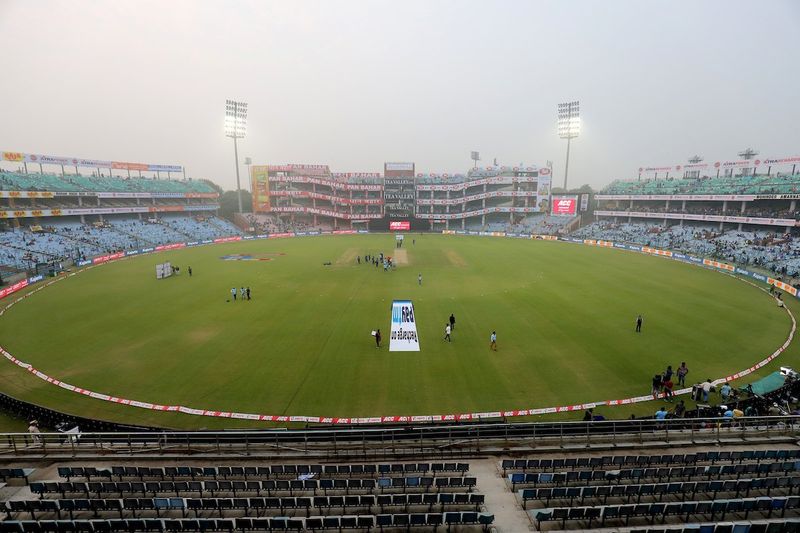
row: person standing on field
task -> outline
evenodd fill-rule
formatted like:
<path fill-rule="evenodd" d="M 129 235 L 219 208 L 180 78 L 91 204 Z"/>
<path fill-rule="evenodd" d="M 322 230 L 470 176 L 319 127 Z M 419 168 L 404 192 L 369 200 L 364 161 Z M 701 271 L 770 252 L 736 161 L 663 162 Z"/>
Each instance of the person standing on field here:
<path fill-rule="evenodd" d="M 236 301 L 236 299 L 237 291 L 235 287 L 231 289 L 231 295 L 234 302 Z"/>
<path fill-rule="evenodd" d="M 490 336 L 490 347 L 493 351 L 497 351 L 497 338 L 496 331 L 493 331 L 491 335 Z"/>
<path fill-rule="evenodd" d="M 454 330 L 456 320 L 455 319 L 454 315 L 451 313 L 449 320 L 451 330 Z"/>
<path fill-rule="evenodd" d="M 192 275 L 192 270 L 191 266 L 187 266 L 189 267 L 187 268 L 189 277 L 193 276 Z"/>
<path fill-rule="evenodd" d="M 638 315 L 636 321 L 636 327 L 635 331 L 638 333 L 642 331 L 641 330 L 643 320 L 641 315 Z"/>
<path fill-rule="evenodd" d="M 685 378 L 689 371 L 687 366 L 685 362 L 682 362 L 680 367 L 678 368 L 676 373 L 678 377 L 678 385 L 685 388 Z"/>
<path fill-rule="evenodd" d="M 451 342 L 451 328 L 449 323 L 447 323 L 445 329 L 445 333 L 444 340 L 446 340 L 449 342 Z"/>
<path fill-rule="evenodd" d="M 419 274 L 418 275 L 418 285 L 421 286 L 422 284 L 422 277 L 421 273 Z"/>
<path fill-rule="evenodd" d="M 380 348 L 381 338 L 381 334 L 379 329 L 377 329 L 375 334 L 376 346 L 378 348 Z"/>
<path fill-rule="evenodd" d="M 247 287 L 246 290 L 246 297 L 248 301 L 251 300 L 251 291 L 249 287 Z"/>

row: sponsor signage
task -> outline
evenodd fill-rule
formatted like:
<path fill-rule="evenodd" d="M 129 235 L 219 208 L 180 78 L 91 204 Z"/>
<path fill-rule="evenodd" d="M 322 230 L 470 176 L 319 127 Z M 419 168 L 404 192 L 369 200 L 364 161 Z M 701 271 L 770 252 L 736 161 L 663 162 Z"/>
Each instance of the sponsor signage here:
<path fill-rule="evenodd" d="M 365 172 L 339 173 L 335 172 L 330 175 L 336 179 L 364 178 L 378 178 L 382 177 L 380 173 L 374 172 Z"/>
<path fill-rule="evenodd" d="M 269 174 L 268 167 L 262 166 L 252 166 L 251 171 L 252 210 L 255 213 L 270 211 L 271 204 L 270 203 Z"/>
<path fill-rule="evenodd" d="M 800 224 L 800 222 L 793 219 L 789 219 L 750 217 L 733 216 L 672 213 L 644 212 L 632 211 L 613 211 L 599 210 L 594 213 L 599 216 L 607 216 L 630 217 L 660 219 L 690 220 L 752 224 L 791 227 Z"/>
<path fill-rule="evenodd" d="M 580 204 L 580 211 L 587 211 L 589 202 L 589 194 L 583 194 L 581 195 Z"/>
<path fill-rule="evenodd" d="M 114 161 L 89 159 L 84 158 L 48 155 L 46 154 L 34 154 L 18 152 L 2 152 L 2 158 L 4 161 L 33 163 L 66 166 L 131 170 L 158 172 L 183 172 L 183 167 L 179 165 L 148 164 L 138 163 L 118 162 Z"/>
<path fill-rule="evenodd" d="M 310 164 L 290 164 L 286 166 L 288 171 L 310 176 L 330 176 L 330 171 L 328 165 Z"/>
<path fill-rule="evenodd" d="M 392 171 L 414 171 L 414 162 L 385 162 L 385 170 Z"/>
<path fill-rule="evenodd" d="M 552 201 L 552 206 L 551 215 L 558 216 L 574 216 L 577 211 L 577 206 L 578 200 L 576 196 L 553 196 Z"/>
<path fill-rule="evenodd" d="M 389 351 L 420 351 L 413 304 L 411 300 L 394 300 L 392 304 L 390 344 Z"/>
<path fill-rule="evenodd" d="M 390 231 L 406 231 L 410 230 L 410 221 L 391 221 L 389 224 Z"/>

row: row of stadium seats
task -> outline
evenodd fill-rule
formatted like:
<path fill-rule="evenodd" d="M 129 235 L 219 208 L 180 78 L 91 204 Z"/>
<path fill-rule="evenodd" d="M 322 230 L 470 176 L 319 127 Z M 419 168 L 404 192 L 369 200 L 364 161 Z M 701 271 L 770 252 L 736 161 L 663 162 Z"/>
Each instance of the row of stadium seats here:
<path fill-rule="evenodd" d="M 725 522 L 687 524 L 682 526 L 653 526 L 645 528 L 630 528 L 627 533 L 797 533 L 800 529 L 800 519 L 784 518 L 786 519 Z"/>
<path fill-rule="evenodd" d="M 285 497 L 250 498 L 143 498 L 97 499 L 15 500 L 5 502 L 0 510 L 5 512 L 9 520 L 29 517 L 33 520 L 37 520 L 37 514 L 56 514 L 60 520 L 63 513 L 68 513 L 71 520 L 77 515 L 92 515 L 96 518 L 101 513 L 113 513 L 122 518 L 126 515 L 135 518 L 154 514 L 160 517 L 162 512 L 180 511 L 184 518 L 189 511 L 199 518 L 201 511 L 214 511 L 221 517 L 228 511 L 245 511 L 246 516 L 251 510 L 259 516 L 275 511 L 284 516 L 302 511 L 308 515 L 314 508 L 321 514 L 330 511 L 353 514 L 362 514 L 356 511 L 370 512 L 377 509 L 381 515 L 386 508 L 401 507 L 408 513 L 410 507 L 426 507 L 429 513 L 434 511 L 434 507 L 443 512 L 447 509 L 461 507 L 474 508 L 477 512 L 484 503 L 484 495 L 471 493 L 442 493 L 436 494 L 355 495 L 347 496 Z"/>
<path fill-rule="evenodd" d="M 551 500 L 569 500 L 570 505 L 578 499 L 582 505 L 585 500 L 602 500 L 603 504 L 607 503 L 609 498 L 623 499 L 628 504 L 635 498 L 637 503 L 641 503 L 642 498 L 657 498 L 661 500 L 665 497 L 679 497 L 683 500 L 696 498 L 705 495 L 712 495 L 712 499 L 716 499 L 719 493 L 733 494 L 737 498 L 741 496 L 749 497 L 751 492 L 765 492 L 768 497 L 773 490 L 785 492 L 790 495 L 797 490 L 800 494 L 800 477 L 765 477 L 733 480 L 696 481 L 647 484 L 632 484 L 521 489 L 519 495 L 525 509 L 528 501 L 543 501 L 547 506 Z"/>
<path fill-rule="evenodd" d="M 635 466 L 644 467 L 651 466 L 694 465 L 707 462 L 713 465 L 719 462 L 742 463 L 746 461 L 769 461 L 793 459 L 800 459 L 800 449 L 771 450 L 713 451 L 684 454 L 645 455 L 627 455 L 559 458 L 553 459 L 502 459 L 501 466 L 504 475 L 509 471 L 545 470 L 565 468 L 572 469 L 586 467 L 596 468 L 606 466 Z"/>
<path fill-rule="evenodd" d="M 743 476 L 768 476 L 773 474 L 792 473 L 800 471 L 800 462 L 788 462 L 733 464 L 705 466 L 675 467 L 622 469 L 618 470 L 591 470 L 538 473 L 521 473 L 509 474 L 508 479 L 514 491 L 519 485 L 535 487 L 539 485 L 550 485 L 589 484 L 593 482 L 621 482 L 631 480 L 644 480 L 651 479 L 660 482 L 664 480 L 702 478 L 709 480 L 732 476 L 739 478 Z"/>
<path fill-rule="evenodd" d="M 216 193 L 215 189 L 205 181 L 158 179 L 151 179 L 135 177 L 130 178 L 101 176 L 87 176 L 71 174 L 63 176 L 49 173 L 41 174 L 0 171 L 0 190 L 32 191 L 58 191 L 79 192 L 83 191 L 102 192 L 160 192 L 183 193 Z"/>
<path fill-rule="evenodd" d="M 624 521 L 627 527 L 631 518 L 640 517 L 647 518 L 652 523 L 658 520 L 664 521 L 670 517 L 676 517 L 688 523 L 693 516 L 707 517 L 712 521 L 716 519 L 724 520 L 726 514 L 743 514 L 745 521 L 751 513 L 762 513 L 767 519 L 776 514 L 783 518 L 787 510 L 796 510 L 800 504 L 800 497 L 769 497 L 665 503 L 654 503 L 579 507 L 549 508 L 530 511 L 537 528 L 541 530 L 541 522 L 560 521 L 563 529 L 569 521 L 587 522 L 590 529 L 594 521 L 599 521 L 601 527 L 605 527 L 607 521 Z"/>
<path fill-rule="evenodd" d="M 53 533 L 91 532 L 125 533 L 148 532 L 275 531 L 307 531 L 357 529 L 369 531 L 375 528 L 402 528 L 408 530 L 412 528 L 437 528 L 441 526 L 478 526 L 485 529 L 494 522 L 494 518 L 491 514 L 469 511 L 465 512 L 390 514 L 348 516 L 324 516 L 301 518 L 280 517 L 266 518 L 251 518 L 247 517 L 226 519 L 203 518 L 199 519 L 140 519 L 15 521 L 0 522 L 0 533 Z"/>
<path fill-rule="evenodd" d="M 28 483 L 29 477 L 37 470 L 33 468 L 0 468 L 0 480 L 5 481 L 11 479 L 24 479 L 26 483 Z"/>
<path fill-rule="evenodd" d="M 369 491 L 407 491 L 422 490 L 426 491 L 453 488 L 465 488 L 471 490 L 476 486 L 476 477 L 399 477 L 395 478 L 275 480 L 255 481 L 216 481 L 88 482 L 30 482 L 30 491 L 41 496 L 48 494 L 60 494 L 63 498 L 68 494 L 100 495 L 105 494 L 141 494 L 145 496 L 149 494 L 208 494 L 215 495 L 219 493 L 255 493 L 260 495 L 262 491 L 270 495 L 274 492 L 302 493 L 322 491 Z"/>
<path fill-rule="evenodd" d="M 349 476 L 378 475 L 412 473 L 450 473 L 454 472 L 463 473 L 469 472 L 469 463 L 405 463 L 324 465 L 316 464 L 298 464 L 251 466 L 211 466 L 197 467 L 191 466 L 157 467 L 135 466 L 113 466 L 109 468 L 81 467 L 58 467 L 57 471 L 60 476 L 69 480 L 73 477 L 84 478 L 100 477 L 108 479 L 115 477 L 120 481 L 124 478 L 153 479 L 162 479 L 189 478 L 193 479 L 242 478 L 263 478 L 306 475 Z"/>

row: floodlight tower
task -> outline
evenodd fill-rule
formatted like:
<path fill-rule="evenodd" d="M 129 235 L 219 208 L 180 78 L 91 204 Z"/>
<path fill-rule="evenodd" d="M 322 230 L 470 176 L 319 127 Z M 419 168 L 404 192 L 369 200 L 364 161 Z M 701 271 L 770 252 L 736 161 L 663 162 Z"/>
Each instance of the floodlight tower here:
<path fill-rule="evenodd" d="M 238 212 L 242 213 L 243 208 L 242 203 L 240 180 L 238 152 L 238 145 L 237 140 L 246 136 L 247 103 L 233 100 L 226 100 L 225 125 L 225 135 L 233 139 L 235 156 L 237 193 L 238 205 Z"/>
<path fill-rule="evenodd" d="M 570 147 L 571 139 L 578 137 L 580 130 L 579 107 L 579 101 L 572 101 L 558 104 L 558 134 L 561 139 L 567 139 L 567 147 L 564 180 L 564 190 L 567 190 Z"/>

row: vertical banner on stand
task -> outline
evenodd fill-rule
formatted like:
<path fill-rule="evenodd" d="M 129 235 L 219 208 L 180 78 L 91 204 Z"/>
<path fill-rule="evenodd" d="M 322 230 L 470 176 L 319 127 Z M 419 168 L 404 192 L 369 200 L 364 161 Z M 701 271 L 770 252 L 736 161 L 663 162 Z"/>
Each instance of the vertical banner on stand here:
<path fill-rule="evenodd" d="M 413 304 L 410 300 L 394 300 L 392 306 L 390 345 L 389 351 L 420 351 Z"/>
<path fill-rule="evenodd" d="M 270 202 L 268 172 L 269 166 L 251 166 L 252 209 L 254 213 L 265 212 L 269 212 L 271 208 Z"/>

